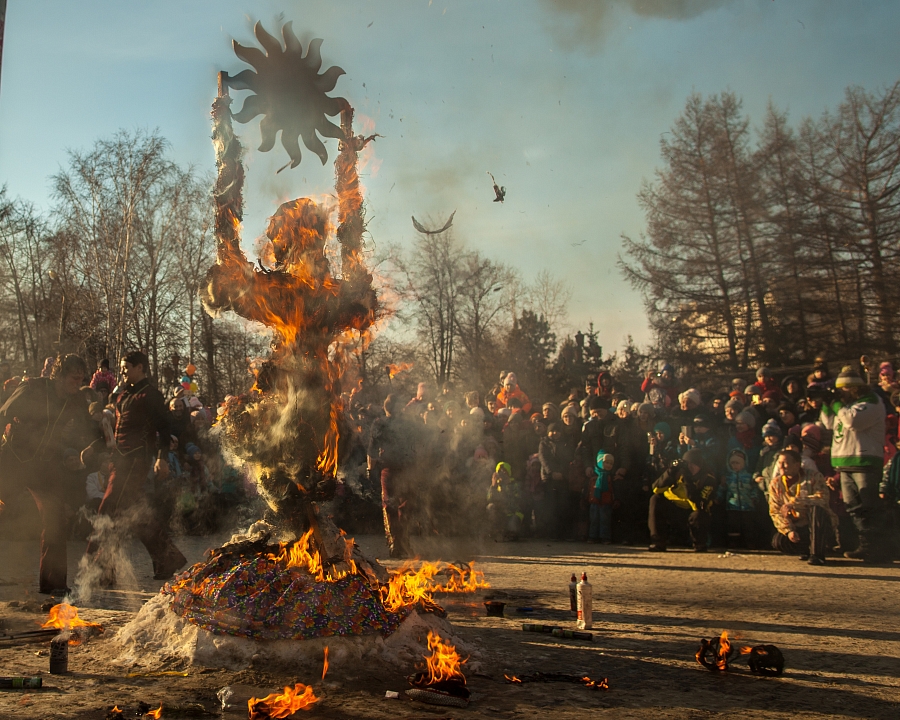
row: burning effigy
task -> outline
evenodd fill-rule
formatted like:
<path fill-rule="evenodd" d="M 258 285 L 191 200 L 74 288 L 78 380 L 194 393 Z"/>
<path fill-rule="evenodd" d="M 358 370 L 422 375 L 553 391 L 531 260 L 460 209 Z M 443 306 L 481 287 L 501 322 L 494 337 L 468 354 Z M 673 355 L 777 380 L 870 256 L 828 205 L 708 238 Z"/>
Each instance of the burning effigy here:
<path fill-rule="evenodd" d="M 382 310 L 363 254 L 364 206 L 357 169 L 358 153 L 375 138 L 353 134 L 353 109 L 345 99 L 327 96 L 344 71 L 334 66 L 319 75 L 321 40 L 311 40 L 305 52 L 288 22 L 282 29 L 283 44 L 257 23 L 255 33 L 265 51 L 233 43 L 238 57 L 255 67 L 232 76 L 221 73 L 212 115 L 218 175 L 214 191 L 217 256 L 201 294 L 205 308 L 213 315 L 229 311 L 272 329 L 271 355 L 256 366 L 254 387 L 243 396 L 230 398 L 216 426 L 227 449 L 250 468 L 268 511 L 265 518 L 166 585 L 119 634 L 120 642 L 137 646 L 155 645 L 162 653 L 205 664 L 241 665 L 265 651 L 274 657 L 321 656 L 321 643 L 327 639 L 334 657 L 368 652 L 372 638 L 404 647 L 410 656 L 414 638 L 437 628 L 445 638 L 453 635 L 433 592 L 471 592 L 486 585 L 482 574 L 469 566 L 409 565 L 391 573 L 364 554 L 319 508 L 333 491 L 344 439 L 341 384 L 349 349 L 365 344 Z M 262 151 L 272 149 L 277 131 L 294 167 L 300 162 L 299 139 L 325 163 L 328 152 L 316 133 L 339 140 L 336 164 L 337 226 L 327 205 L 306 197 L 283 203 L 269 221 L 267 259 L 251 263 L 241 247 L 243 150 L 232 121 L 246 122 L 261 113 Z M 238 113 L 232 113 L 229 89 L 252 90 Z M 334 238 L 341 249 L 330 258 L 325 245 Z M 340 114 L 340 127 L 326 118 Z"/>

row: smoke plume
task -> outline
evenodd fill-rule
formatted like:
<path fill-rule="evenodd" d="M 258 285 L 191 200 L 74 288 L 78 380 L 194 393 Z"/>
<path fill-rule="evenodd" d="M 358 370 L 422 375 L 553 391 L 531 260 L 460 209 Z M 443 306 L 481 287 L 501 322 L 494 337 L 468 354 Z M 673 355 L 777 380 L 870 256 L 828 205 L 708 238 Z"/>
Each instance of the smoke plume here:
<path fill-rule="evenodd" d="M 690 19 L 725 5 L 730 0 L 541 0 L 549 13 L 548 29 L 561 46 L 570 49 L 580 48 L 589 52 L 598 52 L 609 33 L 622 22 L 624 13 L 641 17 L 680 21 Z"/>

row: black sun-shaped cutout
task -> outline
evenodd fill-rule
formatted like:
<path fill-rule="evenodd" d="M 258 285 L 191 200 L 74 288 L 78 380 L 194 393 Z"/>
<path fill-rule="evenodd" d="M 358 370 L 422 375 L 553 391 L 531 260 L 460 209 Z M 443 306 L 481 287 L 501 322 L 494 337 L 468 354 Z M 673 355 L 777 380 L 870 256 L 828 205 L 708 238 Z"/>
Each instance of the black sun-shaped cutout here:
<path fill-rule="evenodd" d="M 301 161 L 300 136 L 307 148 L 318 156 L 324 166 L 328 157 L 327 150 L 316 132 L 325 137 L 344 138 L 340 127 L 328 120 L 326 116 L 335 116 L 350 105 L 343 97 L 329 97 L 326 93 L 333 90 L 339 77 L 346 73 L 340 67 L 332 66 L 322 74 L 318 74 L 322 62 L 320 50 L 323 39 L 313 39 L 309 44 L 304 58 L 301 43 L 293 32 L 290 21 L 282 27 L 283 45 L 257 22 L 254 29 L 255 34 L 266 53 L 255 47 L 246 47 L 233 40 L 234 51 L 239 58 L 253 66 L 254 70 L 245 70 L 227 79 L 227 85 L 238 90 L 247 89 L 256 93 L 246 98 L 240 111 L 233 115 L 234 120 L 244 124 L 259 115 L 265 115 L 260 123 L 262 142 L 258 149 L 264 153 L 274 147 L 277 132 L 281 131 L 281 142 L 291 159 L 290 167 L 295 168 Z"/>

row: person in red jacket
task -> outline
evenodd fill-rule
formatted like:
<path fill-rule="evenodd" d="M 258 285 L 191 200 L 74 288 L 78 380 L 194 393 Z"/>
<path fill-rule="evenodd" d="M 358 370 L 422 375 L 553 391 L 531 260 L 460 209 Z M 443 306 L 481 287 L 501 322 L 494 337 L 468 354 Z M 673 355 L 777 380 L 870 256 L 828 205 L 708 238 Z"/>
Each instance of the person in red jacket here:
<path fill-rule="evenodd" d="M 504 379 L 503 387 L 496 397 L 497 411 L 507 406 L 509 399 L 514 397 L 519 399 L 522 404 L 522 412 L 526 414 L 530 413 L 532 407 L 532 403 L 528 397 L 519 387 L 515 373 L 511 372 Z"/>

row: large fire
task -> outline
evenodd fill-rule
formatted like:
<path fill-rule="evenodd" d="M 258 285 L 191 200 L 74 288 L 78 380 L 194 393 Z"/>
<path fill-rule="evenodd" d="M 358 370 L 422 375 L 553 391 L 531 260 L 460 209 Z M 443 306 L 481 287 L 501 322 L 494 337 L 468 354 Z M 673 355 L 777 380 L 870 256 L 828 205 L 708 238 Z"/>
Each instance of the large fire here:
<path fill-rule="evenodd" d="M 308 686 L 297 682 L 293 688 L 286 686 L 281 694 L 273 693 L 261 699 L 253 697 L 248 702 L 249 720 L 265 720 L 281 718 L 286 718 L 302 709 L 308 709 L 320 699 L 315 696 L 312 686 Z"/>
<path fill-rule="evenodd" d="M 88 628 L 98 633 L 102 633 L 104 629 L 102 625 L 84 620 L 79 617 L 77 607 L 64 603 L 53 606 L 50 610 L 47 621 L 42 624 L 41 628 L 57 628 L 64 632 L 79 628 Z M 83 637 L 77 633 L 72 633 L 67 643 L 72 646 L 78 645 L 83 641 Z"/>

